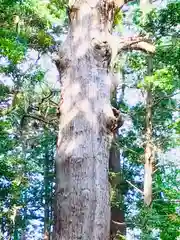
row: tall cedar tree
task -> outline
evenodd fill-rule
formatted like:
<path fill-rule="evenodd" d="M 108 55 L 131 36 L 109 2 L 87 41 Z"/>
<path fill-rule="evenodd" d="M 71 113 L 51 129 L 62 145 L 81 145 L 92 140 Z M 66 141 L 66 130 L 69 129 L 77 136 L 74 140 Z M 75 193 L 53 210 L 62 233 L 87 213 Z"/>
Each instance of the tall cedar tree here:
<path fill-rule="evenodd" d="M 108 173 L 109 149 L 113 134 L 113 130 L 117 128 L 117 123 L 118 117 L 113 114 L 110 102 L 113 78 L 110 69 L 110 65 L 117 53 L 128 48 L 140 49 L 144 50 L 155 51 L 151 44 L 142 42 L 142 38 L 131 39 L 125 42 L 112 36 L 112 26 L 116 7 L 122 7 L 112 0 L 79 0 L 69 4 L 69 30 L 68 35 L 59 53 L 59 59 L 57 63 L 61 74 L 60 78 L 62 94 L 59 107 L 61 116 L 60 119 L 56 159 L 56 179 L 55 223 L 53 239 L 58 240 L 62 239 L 67 240 L 86 239 L 96 240 L 101 239 L 105 240 L 109 239 L 110 229 L 110 207 Z"/>

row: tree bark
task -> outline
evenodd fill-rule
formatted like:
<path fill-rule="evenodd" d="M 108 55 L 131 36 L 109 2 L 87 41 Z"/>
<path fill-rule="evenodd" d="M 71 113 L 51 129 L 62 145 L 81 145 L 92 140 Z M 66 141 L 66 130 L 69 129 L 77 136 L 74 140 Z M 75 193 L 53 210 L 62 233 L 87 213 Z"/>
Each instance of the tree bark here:
<path fill-rule="evenodd" d="M 154 154 L 152 138 L 153 129 L 152 124 L 152 107 L 153 101 L 151 88 L 150 86 L 148 92 L 147 90 L 146 105 L 146 120 L 145 147 L 145 156 L 144 175 L 144 204 L 148 206 L 151 204 L 152 200 L 152 178 L 153 170 L 154 158 Z M 148 75 L 151 75 L 152 73 L 152 58 L 150 55 L 148 58 Z"/>
<path fill-rule="evenodd" d="M 61 92 L 61 100 L 59 105 L 60 115 L 60 120 L 56 156 L 56 198 L 54 209 L 55 216 L 54 234 L 53 239 L 58 240 L 74 240 L 79 239 L 94 240 L 99 239 L 108 240 L 110 231 L 110 207 L 108 175 L 109 150 L 114 131 L 121 123 L 116 111 L 112 111 L 110 100 L 112 88 L 112 74 L 109 67 L 116 54 L 127 49 L 139 49 L 145 51 L 154 51 L 154 47 L 141 38 L 131 39 L 125 43 L 118 41 L 111 33 L 116 5 L 116 1 L 110 0 L 77 0 L 71 2 L 68 9 L 69 17 L 69 33 L 59 53 L 59 59 L 55 60 L 60 74 Z"/>
<path fill-rule="evenodd" d="M 59 54 L 59 70 L 61 74 L 61 82 L 62 96 L 61 103 L 59 107 L 61 115 L 60 120 L 56 159 L 57 175 L 55 212 L 54 240 L 75 240 L 79 239 L 94 240 L 108 240 L 110 231 L 110 206 L 108 176 L 109 151 L 112 135 L 110 129 L 112 124 L 115 120 L 110 103 L 110 97 L 111 79 L 108 70 L 109 62 L 111 58 L 111 48 L 107 40 L 110 34 L 109 29 L 112 24 L 114 6 L 111 1 L 93 0 L 85 1 L 81 0 L 73 5 L 70 10 L 70 29 L 62 50 Z"/>

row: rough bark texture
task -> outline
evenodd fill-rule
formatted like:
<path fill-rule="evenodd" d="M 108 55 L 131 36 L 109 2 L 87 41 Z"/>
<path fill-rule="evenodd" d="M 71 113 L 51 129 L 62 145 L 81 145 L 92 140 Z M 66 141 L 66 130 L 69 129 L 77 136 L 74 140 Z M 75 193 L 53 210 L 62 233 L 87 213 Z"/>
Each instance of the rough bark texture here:
<path fill-rule="evenodd" d="M 70 29 L 66 40 L 59 54 L 59 59 L 55 62 L 60 74 L 61 86 L 61 99 L 59 107 L 60 115 L 59 133 L 57 145 L 56 164 L 56 202 L 54 206 L 55 222 L 53 240 L 74 240 L 78 239 L 89 240 L 108 240 L 110 231 L 110 207 L 108 175 L 109 149 L 113 133 L 122 123 L 117 111 L 112 111 L 110 100 L 112 88 L 112 73 L 108 71 L 113 59 L 119 51 L 129 49 L 141 49 L 145 51 L 154 51 L 154 48 L 149 50 L 150 44 L 144 45 L 144 39 L 141 44 L 142 39 L 134 39 L 125 44 L 119 46 L 116 38 L 110 34 L 113 22 L 116 4 L 120 1 L 106 0 L 76 0 L 71 2 L 68 9 Z"/>
<path fill-rule="evenodd" d="M 112 23 L 114 7 L 111 1 L 96 0 L 82 1 L 77 1 L 70 9 L 70 30 L 62 50 L 60 52 L 59 69 L 61 73 L 61 81 L 62 97 L 60 107 L 61 112 L 56 161 L 57 169 L 57 176 L 55 214 L 54 240 L 108 240 L 110 229 L 110 206 L 108 176 L 109 150 L 111 134 L 107 127 L 114 122 L 114 118 L 110 103 L 110 98 L 111 78 L 107 71 L 109 62 L 111 55 L 111 48 L 107 40 L 109 36 L 109 29 Z"/>
<path fill-rule="evenodd" d="M 151 89 L 147 91 L 146 104 L 146 138 L 145 143 L 146 141 L 145 148 L 145 157 L 144 176 L 144 201 L 145 205 L 149 206 L 151 204 L 152 200 L 152 178 L 153 170 L 154 158 L 154 154 L 152 138 L 152 130 L 153 132 L 152 125 L 152 104 L 153 102 Z M 151 75 L 152 73 L 152 58 L 150 55 L 148 58 L 148 75 Z"/>

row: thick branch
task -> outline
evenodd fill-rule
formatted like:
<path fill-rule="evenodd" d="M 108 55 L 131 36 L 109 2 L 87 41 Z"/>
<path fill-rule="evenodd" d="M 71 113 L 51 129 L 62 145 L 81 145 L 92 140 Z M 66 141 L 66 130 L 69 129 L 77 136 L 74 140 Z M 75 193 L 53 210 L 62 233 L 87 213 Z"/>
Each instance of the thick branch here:
<path fill-rule="evenodd" d="M 121 53 L 122 51 L 135 50 L 139 50 L 148 53 L 155 53 L 155 47 L 150 39 L 149 39 L 145 37 L 141 37 L 137 36 L 138 37 L 122 38 L 120 40 L 118 49 L 118 53 Z"/>

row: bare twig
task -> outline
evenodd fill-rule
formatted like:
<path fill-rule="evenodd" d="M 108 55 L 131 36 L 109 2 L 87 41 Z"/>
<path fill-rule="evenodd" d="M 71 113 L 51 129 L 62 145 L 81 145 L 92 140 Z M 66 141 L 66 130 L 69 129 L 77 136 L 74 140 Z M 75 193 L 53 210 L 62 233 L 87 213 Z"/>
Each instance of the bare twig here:
<path fill-rule="evenodd" d="M 53 91 L 50 91 L 50 93 L 48 95 L 41 99 L 41 102 L 38 104 L 40 105 L 46 100 L 47 100 L 53 95 Z"/>
<path fill-rule="evenodd" d="M 42 122 L 46 124 L 50 124 L 53 125 L 52 121 L 56 120 L 54 119 L 50 119 L 52 120 L 46 121 L 42 116 L 36 115 L 26 114 L 22 117 L 21 122 L 21 126 L 25 118 L 31 118 Z"/>
<path fill-rule="evenodd" d="M 126 224 L 125 222 L 117 222 L 113 220 L 112 219 L 112 223 L 116 225 L 117 226 L 127 225 Z"/>
<path fill-rule="evenodd" d="M 59 106 L 59 104 L 50 99 L 50 101 L 49 99 L 50 103 L 54 104 L 55 106 Z"/>
<path fill-rule="evenodd" d="M 180 199 L 176 199 L 168 200 L 164 199 L 154 199 L 153 202 L 157 202 L 160 201 L 161 202 L 163 200 L 164 202 L 173 203 L 178 203 L 179 204 L 180 203 Z"/>
<path fill-rule="evenodd" d="M 127 183 L 133 187 L 139 192 L 143 195 L 144 195 L 143 191 L 138 188 L 130 182 L 127 180 L 126 181 Z"/>
<path fill-rule="evenodd" d="M 166 107 L 168 108 L 165 107 L 167 110 L 176 112 L 180 112 L 180 108 L 172 108 Z"/>
<path fill-rule="evenodd" d="M 163 100 L 168 99 L 176 95 L 180 94 L 180 91 L 177 92 L 166 96 L 165 96 L 156 100 L 157 101 L 153 103 L 153 107 L 159 103 Z"/>
<path fill-rule="evenodd" d="M 123 147 L 120 143 L 115 143 L 117 147 L 121 148 L 121 149 L 129 151 L 139 156 L 140 154 L 132 149 L 127 147 Z"/>
<path fill-rule="evenodd" d="M 152 175 L 154 175 L 159 169 L 158 168 L 152 172 Z"/>

